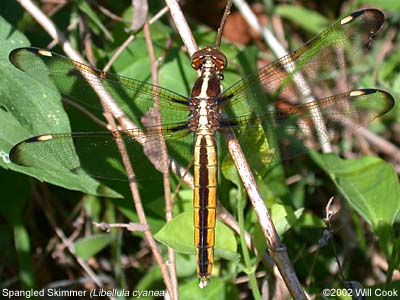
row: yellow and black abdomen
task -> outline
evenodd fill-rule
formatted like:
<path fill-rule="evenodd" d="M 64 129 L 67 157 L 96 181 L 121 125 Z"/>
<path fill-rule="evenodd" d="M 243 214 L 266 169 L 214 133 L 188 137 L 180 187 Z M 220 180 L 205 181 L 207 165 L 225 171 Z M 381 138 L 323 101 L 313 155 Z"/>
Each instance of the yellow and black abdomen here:
<path fill-rule="evenodd" d="M 211 274 L 214 258 L 215 233 L 216 211 L 217 187 L 217 153 L 215 137 L 212 133 L 200 133 L 196 135 L 194 154 L 194 176 L 195 180 L 194 193 L 194 222 L 195 232 L 194 236 L 196 248 L 196 254 L 198 263 L 197 268 L 197 273 L 202 285 L 206 285 Z"/>

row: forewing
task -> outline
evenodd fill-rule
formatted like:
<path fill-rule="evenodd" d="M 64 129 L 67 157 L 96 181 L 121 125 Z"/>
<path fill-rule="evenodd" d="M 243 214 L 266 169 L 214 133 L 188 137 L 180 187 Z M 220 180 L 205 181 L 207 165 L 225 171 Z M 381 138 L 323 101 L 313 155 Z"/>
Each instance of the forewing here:
<path fill-rule="evenodd" d="M 384 22 L 384 15 L 377 9 L 367 9 L 352 14 L 338 21 L 320 34 L 292 53 L 281 58 L 251 74 L 233 85 L 223 93 L 220 101 L 227 116 L 244 116 L 256 112 L 265 111 L 272 100 L 283 99 L 291 103 L 300 103 L 306 100 L 303 95 L 309 93 L 310 87 L 321 81 L 326 81 L 345 69 L 347 61 L 351 60 L 359 49 L 368 45 Z"/>
<path fill-rule="evenodd" d="M 82 105 L 91 110 L 101 114 L 103 109 L 99 101 L 98 93 L 104 95 L 109 94 L 113 98 L 124 114 L 130 118 L 138 127 L 144 127 L 142 123 L 142 117 L 149 113 L 153 106 L 155 99 L 158 99 L 161 115 L 161 120 L 155 122 L 154 126 L 159 125 L 185 121 L 189 115 L 189 100 L 185 97 L 166 89 L 144 82 L 113 74 L 107 73 L 56 54 L 42 49 L 32 48 L 19 48 L 14 50 L 10 54 L 10 61 L 18 68 L 24 71 L 34 79 L 51 86 L 49 87 L 56 89 L 64 96 Z"/>

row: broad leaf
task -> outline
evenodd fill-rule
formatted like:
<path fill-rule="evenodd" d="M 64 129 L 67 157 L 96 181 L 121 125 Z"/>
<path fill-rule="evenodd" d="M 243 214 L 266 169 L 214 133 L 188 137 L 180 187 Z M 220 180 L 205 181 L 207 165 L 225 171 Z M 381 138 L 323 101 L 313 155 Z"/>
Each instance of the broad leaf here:
<path fill-rule="evenodd" d="M 400 186 L 399 181 L 393 166 L 378 158 L 374 157 L 365 157 L 360 159 L 350 160 L 344 160 L 333 154 L 318 155 L 317 161 L 329 176 L 351 206 L 368 222 L 375 227 L 382 221 L 392 225 L 400 208 Z"/>
<path fill-rule="evenodd" d="M 78 240 L 74 243 L 75 249 L 77 256 L 78 256 L 86 260 L 87 259 L 94 256 L 95 255 L 103 249 L 113 241 L 113 236 L 110 234 L 96 234 L 98 235 L 93 235 L 87 238 L 83 238 Z"/>
<path fill-rule="evenodd" d="M 175 250 L 182 253 L 195 254 L 194 239 L 193 214 L 192 212 L 185 212 L 175 217 L 169 222 L 158 232 L 153 236 L 160 242 L 169 246 Z M 233 232 L 225 225 L 217 220 L 215 237 L 216 235 L 215 256 L 231 260 L 236 258 L 237 244 Z"/>

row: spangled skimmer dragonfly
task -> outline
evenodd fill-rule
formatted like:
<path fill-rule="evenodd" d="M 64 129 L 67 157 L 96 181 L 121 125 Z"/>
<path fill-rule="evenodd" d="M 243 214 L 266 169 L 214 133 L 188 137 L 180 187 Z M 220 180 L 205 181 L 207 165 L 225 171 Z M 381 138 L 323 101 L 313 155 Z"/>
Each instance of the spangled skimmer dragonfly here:
<path fill-rule="evenodd" d="M 190 97 L 186 97 L 158 86 L 104 72 L 42 49 L 32 48 L 20 48 L 12 51 L 9 58 L 13 64 L 36 79 L 46 83 L 50 78 L 61 94 L 86 106 L 102 109 L 99 104 L 88 100 L 95 98 L 93 86 L 101 93 L 109 93 L 112 97 L 124 100 L 119 103 L 125 114 L 130 117 L 137 127 L 129 130 L 100 132 L 47 133 L 26 139 L 13 147 L 10 153 L 11 160 L 17 164 L 41 168 L 49 155 L 60 158 L 45 166 L 61 172 L 83 172 L 98 177 L 120 179 L 125 177 L 117 146 L 116 139 L 123 139 L 128 147 L 133 166 L 140 166 L 147 155 L 154 164 L 160 159 L 158 142 L 161 137 L 165 139 L 169 155 L 185 166 L 193 160 L 194 186 L 194 214 L 196 254 L 198 263 L 197 272 L 202 286 L 206 285 L 211 274 L 214 258 L 214 252 L 218 162 L 216 136 L 232 129 L 243 142 L 243 147 L 252 147 L 250 136 L 258 137 L 267 130 L 272 130 L 277 137 L 285 143 L 291 141 L 290 147 L 285 147 L 286 154 L 290 157 L 303 153 L 309 149 L 316 149 L 333 138 L 327 133 L 332 131 L 349 130 L 362 126 L 383 115 L 393 107 L 394 101 L 390 94 L 376 89 L 357 89 L 319 100 L 283 108 L 274 107 L 269 100 L 282 98 L 290 100 L 300 98 L 316 82 L 329 81 L 333 72 L 344 68 L 348 58 L 354 55 L 360 48 L 369 44 L 384 22 L 384 14 L 375 8 L 356 12 L 338 21 L 320 34 L 292 53 L 279 59 L 237 82 L 223 92 L 220 86 L 223 72 L 227 65 L 227 59 L 219 49 L 210 47 L 199 50 L 191 58 L 193 68 L 200 71 L 200 75 L 194 84 Z M 278 155 L 268 151 L 263 153 L 263 161 L 272 163 L 277 160 Z M 160 119 L 152 117 L 152 109 L 156 98 L 159 102 Z M 327 131 L 320 132 L 319 127 L 326 127 Z M 105 164 L 110 168 L 104 174 Z M 136 175 L 140 180 L 140 170 Z"/>

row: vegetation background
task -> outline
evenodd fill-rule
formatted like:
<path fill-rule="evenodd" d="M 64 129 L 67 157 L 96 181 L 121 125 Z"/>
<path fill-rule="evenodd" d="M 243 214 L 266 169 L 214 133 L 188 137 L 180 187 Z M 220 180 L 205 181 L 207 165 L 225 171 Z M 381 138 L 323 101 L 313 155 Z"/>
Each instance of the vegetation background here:
<path fill-rule="evenodd" d="M 31 45 L 62 53 L 61 48 L 17 1 L 5 0 L 0 5 L 0 167 L 0 289 L 19 290 L 50 288 L 90 290 L 97 287 L 94 279 L 100 279 L 104 288 L 145 291 L 165 289 L 162 275 L 142 232 L 116 228 L 105 231 L 92 222 L 119 223 L 139 222 L 128 184 L 121 182 L 101 182 L 88 178 L 78 178 L 21 167 L 10 163 L 7 156 L 13 145 L 24 139 L 41 133 L 79 131 L 92 128 L 93 124 L 67 104 L 64 113 L 60 96 L 14 68 L 8 60 L 8 54 L 14 48 Z M 386 144 L 371 145 L 358 135 L 344 137 L 335 149 L 342 156 L 313 154 L 306 159 L 285 163 L 279 172 L 267 173 L 258 183 L 302 285 L 308 294 L 319 300 L 323 288 L 345 288 L 350 282 L 372 288 L 399 289 L 400 239 L 398 235 L 398 213 L 400 205 L 400 188 L 398 175 L 400 171 L 400 109 L 398 105 L 390 113 L 370 125 L 369 131 L 390 143 L 392 152 L 387 154 Z M 281 299 L 289 297 L 282 281 L 275 276 L 256 217 L 232 165 L 226 164 L 219 194 L 220 200 L 241 229 L 250 233 L 259 255 L 247 249 L 243 238 L 222 222 L 218 224 L 215 273 L 208 287 L 202 290 L 198 288 L 192 244 L 191 209 L 192 191 L 184 184 L 180 187 L 173 210 L 174 220 L 166 227 L 164 194 L 161 176 L 151 181 L 151 186 L 141 185 L 140 194 L 149 226 L 164 260 L 168 261 L 167 244 L 176 250 L 175 258 L 180 299 L 250 299 L 259 297 Z M 400 94 L 400 65 L 399 36 L 400 2 L 395 0 L 323 1 L 264 1 L 249 1 L 260 21 L 268 26 L 288 50 L 293 50 L 340 18 L 356 10 L 373 7 L 383 10 L 387 19 L 369 54 L 362 57 L 359 64 L 350 70 L 353 87 L 374 87 L 386 90 L 397 100 Z M 130 1 L 35 1 L 39 7 L 67 37 L 75 49 L 102 69 L 130 35 L 129 29 L 133 11 Z M 196 77 L 181 41 L 167 13 L 149 26 L 158 61 L 160 85 L 187 96 Z M 250 30 L 240 13 L 234 7 L 227 26 L 222 48 L 229 60 L 229 68 L 226 73 L 227 86 L 252 71 L 276 59 L 258 35 Z M 225 1 L 185 1 L 184 12 L 198 44 L 202 46 L 213 44 Z M 141 80 L 151 81 L 150 61 L 142 29 L 138 28 L 134 39 L 112 65 L 111 72 Z M 334 222 L 325 225 L 326 207 L 330 197 L 335 197 L 333 211 L 338 211 Z M 149 20 L 164 7 L 163 1 L 149 1 Z M 171 175 L 171 195 L 180 182 L 178 177 Z M 57 122 L 49 121 L 50 112 L 58 111 Z M 152 179 L 155 170 L 138 170 Z M 326 233 L 332 234 L 323 248 L 321 242 Z M 249 284 L 249 278 L 256 278 L 257 286 Z M 342 295 L 328 299 L 351 299 Z M 162 297 L 148 296 L 141 299 L 153 299 Z M 117 299 L 130 299 L 118 295 Z"/>

